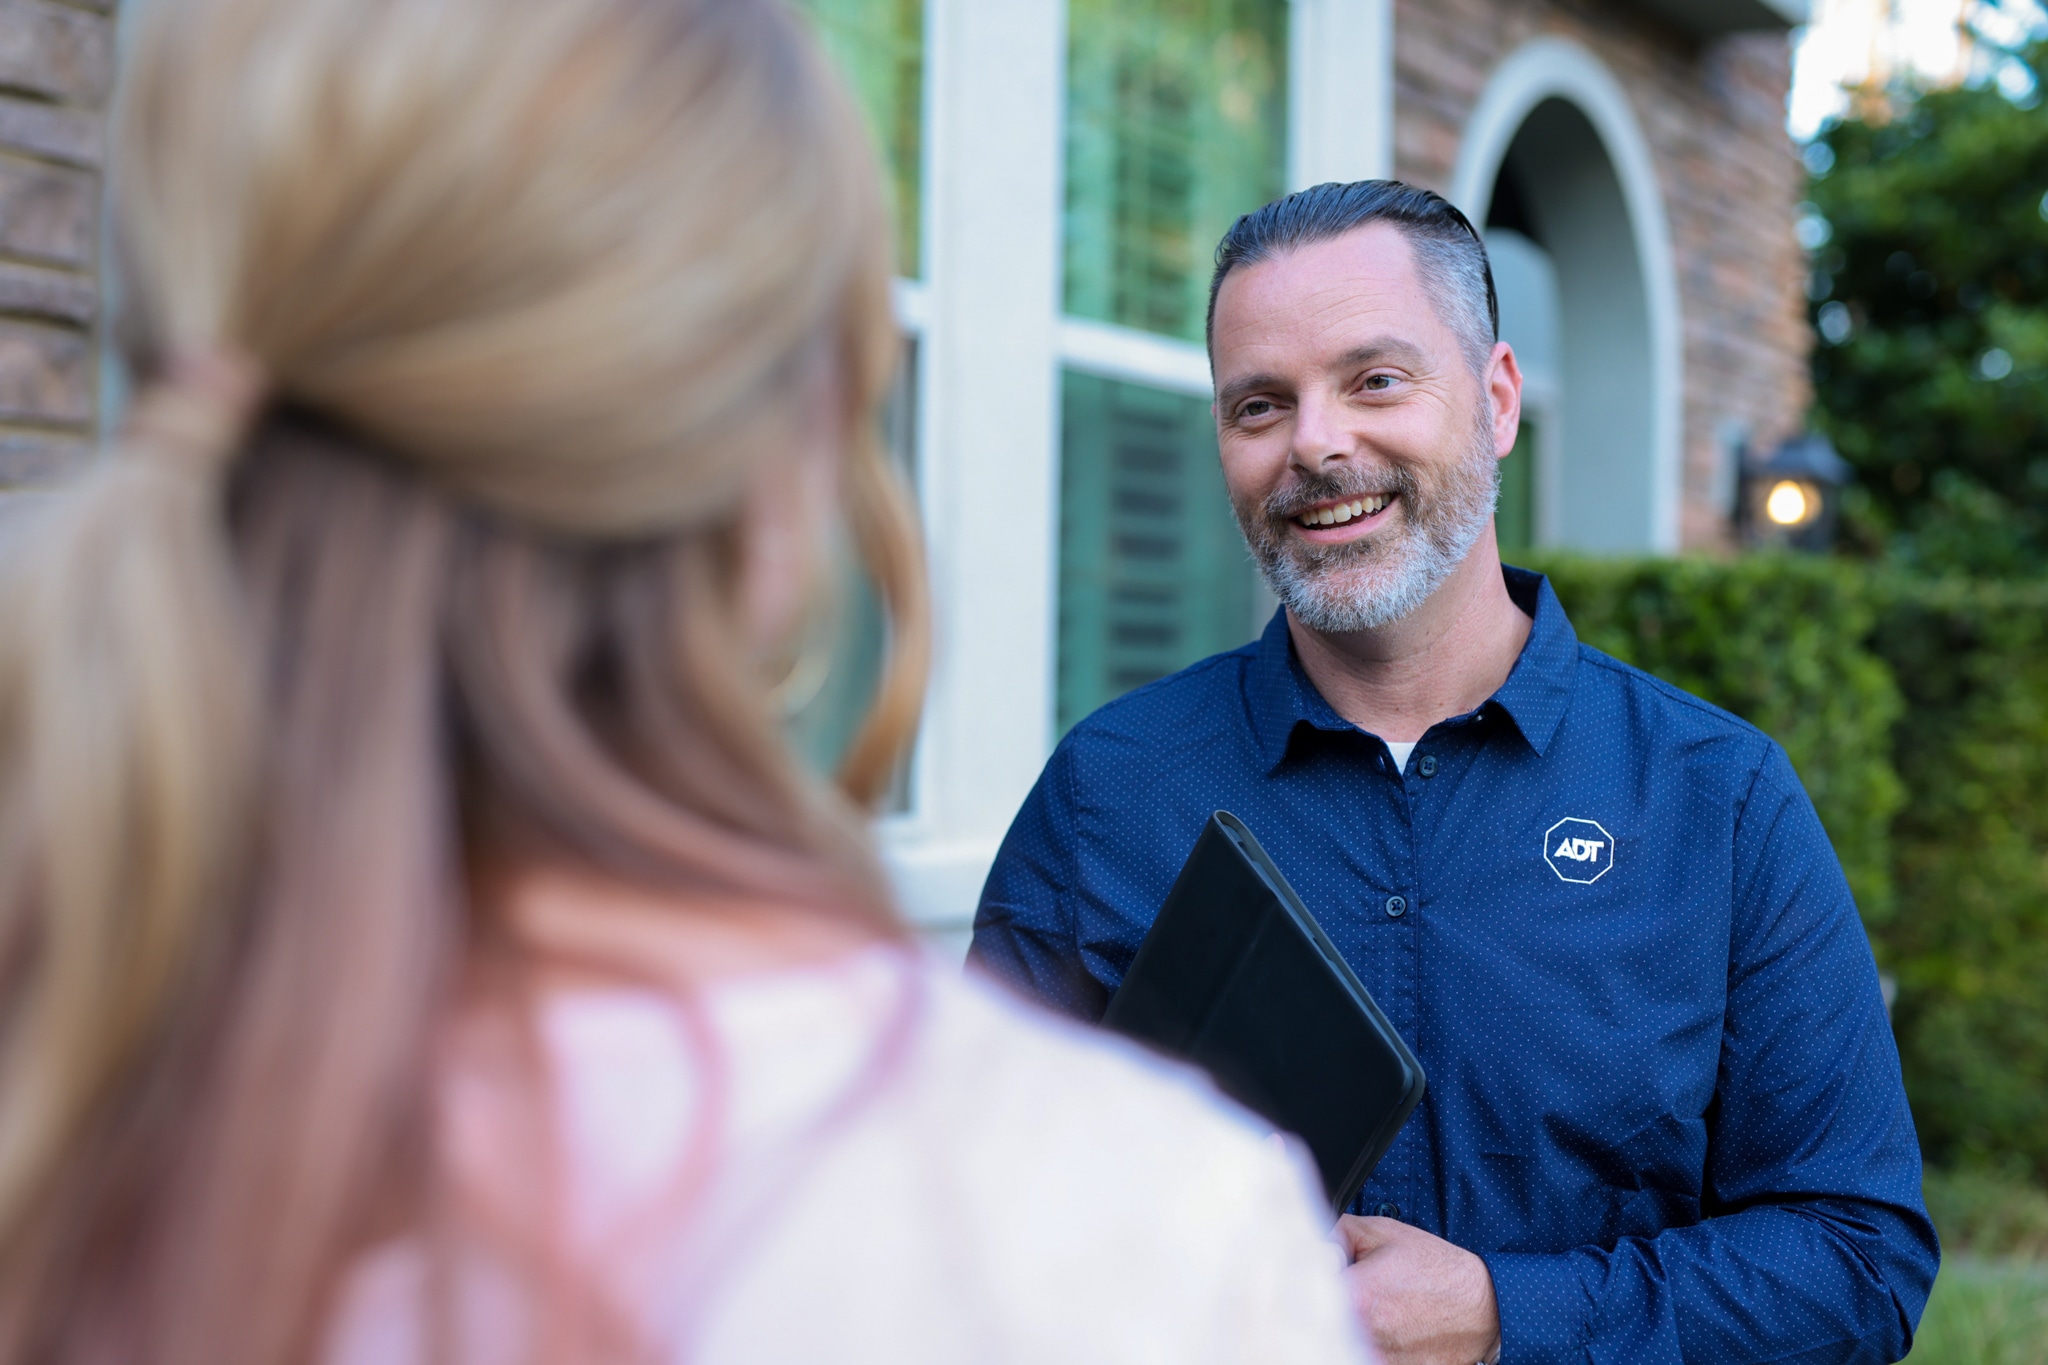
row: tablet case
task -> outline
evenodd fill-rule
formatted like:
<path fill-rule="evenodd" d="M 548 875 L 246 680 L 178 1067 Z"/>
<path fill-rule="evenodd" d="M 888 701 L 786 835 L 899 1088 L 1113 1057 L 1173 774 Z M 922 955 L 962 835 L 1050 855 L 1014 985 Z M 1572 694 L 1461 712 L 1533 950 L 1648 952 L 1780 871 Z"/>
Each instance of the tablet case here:
<path fill-rule="evenodd" d="M 1227 811 L 1217 811 L 1206 824 L 1104 1015 L 1104 1025 L 1206 1069 L 1225 1092 L 1279 1127 L 1302 1138 L 1314 1156 L 1332 1207 L 1340 1213 L 1350 1204 L 1423 1095 L 1426 1080 L 1420 1064 L 1245 825 Z"/>

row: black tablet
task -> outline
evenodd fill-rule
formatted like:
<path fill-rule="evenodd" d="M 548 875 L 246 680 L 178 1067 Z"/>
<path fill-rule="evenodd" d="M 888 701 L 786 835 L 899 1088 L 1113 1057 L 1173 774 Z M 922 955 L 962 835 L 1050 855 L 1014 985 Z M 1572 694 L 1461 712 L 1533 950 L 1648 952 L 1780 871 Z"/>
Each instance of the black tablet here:
<path fill-rule="evenodd" d="M 1245 825 L 1229 812 L 1218 811 L 1209 819 L 1106 1011 L 1104 1025 L 1206 1069 L 1225 1092 L 1310 1147 L 1334 1210 L 1348 1207 L 1421 1098 L 1426 1078 L 1415 1057 Z"/>

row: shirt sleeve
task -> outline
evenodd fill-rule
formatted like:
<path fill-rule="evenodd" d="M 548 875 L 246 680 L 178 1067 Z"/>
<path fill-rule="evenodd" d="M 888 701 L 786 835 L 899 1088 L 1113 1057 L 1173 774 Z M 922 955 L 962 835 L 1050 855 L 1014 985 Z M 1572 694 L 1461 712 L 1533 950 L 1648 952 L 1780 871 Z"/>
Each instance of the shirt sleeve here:
<path fill-rule="evenodd" d="M 1728 994 L 1716 1094 L 1710 1110 L 1703 1222 L 1562 1254 L 1498 1253 L 1484 1256 L 1494 1281 L 1502 1329 L 1501 1365 L 1596 1361 L 1895 1362 L 1909 1350 L 1940 1256 L 1921 1196 L 1919 1151 L 1869 945 L 1838 862 L 1815 812 L 1783 752 L 1773 743 L 1752 781 L 1736 825 Z"/>
<path fill-rule="evenodd" d="M 1054 1010 L 1090 1023 L 1098 1021 L 1107 1005 L 1108 991 L 1087 970 L 1080 954 L 1073 914 L 1076 850 L 1072 769 L 1075 759 L 1070 741 L 1058 747 L 1009 829 L 982 892 L 969 953 L 969 965 Z"/>

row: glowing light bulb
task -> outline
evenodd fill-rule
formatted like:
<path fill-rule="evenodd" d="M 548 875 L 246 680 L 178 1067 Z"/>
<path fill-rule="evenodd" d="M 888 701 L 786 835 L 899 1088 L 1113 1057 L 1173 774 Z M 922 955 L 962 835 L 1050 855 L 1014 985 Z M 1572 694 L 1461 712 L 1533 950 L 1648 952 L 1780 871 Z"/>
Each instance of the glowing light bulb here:
<path fill-rule="evenodd" d="M 1809 496 L 1798 483 L 1787 480 L 1776 483 L 1769 492 L 1765 505 L 1766 514 L 1772 522 L 1782 526 L 1796 526 L 1807 520 L 1809 515 Z"/>

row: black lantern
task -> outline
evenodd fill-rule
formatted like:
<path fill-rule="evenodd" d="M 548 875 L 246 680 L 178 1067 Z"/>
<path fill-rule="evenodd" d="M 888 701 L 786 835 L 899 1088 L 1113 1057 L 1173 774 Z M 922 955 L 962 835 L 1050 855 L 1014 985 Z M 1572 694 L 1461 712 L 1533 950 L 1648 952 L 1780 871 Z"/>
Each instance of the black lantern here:
<path fill-rule="evenodd" d="M 1816 433 L 1790 439 L 1762 458 L 1744 456 L 1737 510 L 1738 532 L 1751 546 L 1824 552 L 1832 542 L 1842 490 L 1853 473 L 1825 436 Z"/>

